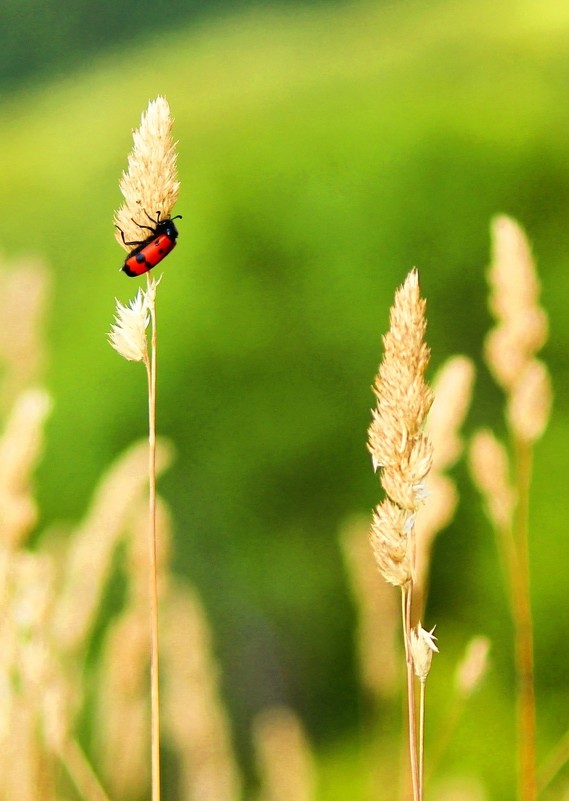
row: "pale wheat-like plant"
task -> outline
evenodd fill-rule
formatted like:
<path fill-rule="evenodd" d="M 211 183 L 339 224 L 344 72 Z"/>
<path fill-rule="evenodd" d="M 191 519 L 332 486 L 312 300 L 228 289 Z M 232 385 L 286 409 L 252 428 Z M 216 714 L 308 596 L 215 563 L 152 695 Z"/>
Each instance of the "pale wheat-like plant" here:
<path fill-rule="evenodd" d="M 316 797 L 316 772 L 313 758 L 306 735 L 300 721 L 293 711 L 285 707 L 272 707 L 264 710 L 256 717 L 253 727 L 253 737 L 257 762 L 261 783 L 261 791 L 258 801 L 313 801 Z"/>
<path fill-rule="evenodd" d="M 426 327 L 425 300 L 421 298 L 417 270 L 412 270 L 396 293 L 390 313 L 390 328 L 383 338 L 384 354 L 373 388 L 377 403 L 372 413 L 372 421 L 368 433 L 368 445 L 374 469 L 380 471 L 381 484 L 387 496 L 374 510 L 370 536 L 373 552 L 380 571 L 387 581 L 401 589 L 403 635 L 406 659 L 410 766 L 414 801 L 419 801 L 423 798 L 422 755 L 422 732 L 423 708 L 420 712 L 420 729 L 418 733 L 415 708 L 415 673 L 422 683 L 426 678 L 426 651 L 433 651 L 434 641 L 420 625 L 412 632 L 411 612 L 415 577 L 415 521 L 417 513 L 425 498 L 425 480 L 432 463 L 432 447 L 422 428 L 434 396 L 425 380 L 430 352 L 424 340 Z"/>
<path fill-rule="evenodd" d="M 413 591 L 412 624 L 417 623 L 423 613 L 426 599 L 431 548 L 435 537 L 451 522 L 458 502 L 458 493 L 455 483 L 448 473 L 462 455 L 463 445 L 460 429 L 470 405 L 474 376 L 474 365 L 466 356 L 454 356 L 446 361 L 436 374 L 433 384 L 434 399 L 424 430 L 433 446 L 433 461 L 425 483 L 428 502 L 418 509 L 414 526 L 415 556 Z M 363 684 L 379 702 L 392 699 L 397 684 L 396 613 L 395 600 L 387 583 L 377 582 L 377 568 L 369 559 L 369 547 L 365 541 L 368 525 L 355 518 L 343 527 L 340 540 L 358 612 L 358 645 Z M 461 692 L 455 691 L 454 700 L 435 745 L 437 760 L 431 756 L 431 767 L 439 758 L 464 707 Z M 385 787 L 392 760 L 386 758 L 384 745 L 379 750 L 382 757 L 377 783 Z M 425 686 L 419 677 L 419 690 L 424 697 Z M 422 723 L 419 719 L 419 742 L 422 738 Z M 415 629 L 411 637 L 419 638 L 420 629 Z M 419 710 L 424 710 L 424 698 L 420 698 Z"/>
<path fill-rule="evenodd" d="M 117 302 L 116 319 L 109 336 L 110 343 L 125 359 L 143 362 L 147 371 L 149 430 L 149 543 L 151 622 L 151 674 L 152 734 L 151 741 L 152 763 L 152 800 L 158 801 L 160 797 L 158 636 L 158 605 L 156 539 L 156 410 L 157 354 L 156 294 L 158 283 L 147 273 L 147 291 L 140 291 L 128 307 Z M 125 201 L 115 214 L 116 239 L 128 252 L 129 246 L 125 243 L 140 240 L 141 219 L 148 217 L 163 220 L 169 218 L 179 193 L 179 183 L 177 178 L 175 145 L 171 137 L 172 119 L 167 101 L 162 96 L 149 103 L 147 110 L 142 116 L 140 127 L 133 134 L 133 148 L 128 158 L 128 167 L 119 184 Z M 150 350 L 146 330 L 150 324 Z"/>
<path fill-rule="evenodd" d="M 462 456 L 463 444 L 460 429 L 470 406 L 475 373 L 473 362 L 465 356 L 457 355 L 448 359 L 436 373 L 433 383 L 434 400 L 426 422 L 425 431 L 433 447 L 433 460 L 426 484 L 429 501 L 419 509 L 416 522 L 416 577 L 414 591 L 413 622 L 422 616 L 427 596 L 431 549 L 435 538 L 453 519 L 458 502 L 458 492 L 455 482 L 447 473 Z"/>
<path fill-rule="evenodd" d="M 0 377 L 0 409 L 5 412 L 22 392 L 40 380 L 46 360 L 46 340 L 43 329 L 43 324 L 50 287 L 50 274 L 46 266 L 40 259 L 27 257 L 5 265 L 0 257 L 0 282 L 2 289 L 0 296 L 0 318 L 2 322 L 0 329 L 0 358 L 3 368 Z"/>
<path fill-rule="evenodd" d="M 340 534 L 340 543 L 353 597 L 356 603 L 357 619 L 357 648 L 359 659 L 360 677 L 364 688 L 371 697 L 380 701 L 390 700 L 396 695 L 399 679 L 399 612 L 396 594 L 386 582 L 378 582 L 375 562 L 369 558 L 369 521 L 366 514 L 348 519 L 342 527 Z"/>
<path fill-rule="evenodd" d="M 547 316 L 539 304 L 539 281 L 530 247 L 522 228 L 511 217 L 499 216 L 492 223 L 493 254 L 489 272 L 490 306 L 496 322 L 485 343 L 486 361 L 497 382 L 505 392 L 507 425 L 511 443 L 510 452 L 490 431 L 480 431 L 473 438 L 470 461 L 472 475 L 483 497 L 488 515 L 496 534 L 507 576 L 508 594 L 515 632 L 515 658 L 517 681 L 518 796 L 520 801 L 535 801 L 538 793 L 536 770 L 536 717 L 534 683 L 533 628 L 530 595 L 529 537 L 529 503 L 534 443 L 540 438 L 548 423 L 552 399 L 551 383 L 547 369 L 535 356 L 547 339 Z"/>
<path fill-rule="evenodd" d="M 150 701 L 147 684 L 150 649 L 148 559 L 144 534 L 147 528 L 148 443 L 138 442 L 122 453 L 100 479 L 84 517 L 74 526 L 55 524 L 29 543 L 41 516 L 34 491 L 33 473 L 42 453 L 45 421 L 53 404 L 44 389 L 26 384 L 41 368 L 32 347 L 36 336 L 43 341 L 38 318 L 43 309 L 40 292 L 21 308 L 19 325 L 1 333 L 0 354 L 1 368 L 0 405 L 10 409 L 0 420 L 0 798 L 15 801 L 59 801 L 66 798 L 100 801 L 141 799 L 149 789 Z M 228 722 L 220 698 L 218 673 L 205 614 L 195 593 L 170 574 L 170 516 L 163 500 L 156 498 L 157 559 L 163 627 L 164 735 L 178 760 L 184 799 L 234 801 L 240 797 L 240 778 L 232 748 Z M 129 326 L 132 314 L 118 315 L 126 321 L 117 341 L 127 356 L 143 361 L 146 355 L 145 324 Z M 26 261 L 9 269 L 10 298 L 20 296 L 26 286 L 33 286 L 34 265 Z M 107 620 L 106 590 L 119 573 L 124 594 L 121 608 Z M 156 443 L 156 471 L 165 470 L 172 458 L 172 446 L 159 438 Z M 133 319 L 142 316 L 143 296 L 134 301 Z M 46 276 L 39 265 L 38 284 Z M 26 342 L 16 341 L 22 333 Z"/>

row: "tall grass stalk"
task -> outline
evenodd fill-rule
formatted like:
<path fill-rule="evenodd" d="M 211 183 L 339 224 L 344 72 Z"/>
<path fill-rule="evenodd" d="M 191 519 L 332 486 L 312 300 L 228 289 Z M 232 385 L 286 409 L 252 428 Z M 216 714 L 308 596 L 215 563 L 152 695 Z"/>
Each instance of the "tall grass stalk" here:
<path fill-rule="evenodd" d="M 422 756 L 418 756 L 417 749 L 416 698 L 415 693 L 415 677 L 412 658 L 410 650 L 411 628 L 412 588 L 412 583 L 402 588 L 402 624 L 405 649 L 408 730 L 410 770 L 414 801 L 422 801 L 422 777 L 419 772 L 423 762 Z"/>
<path fill-rule="evenodd" d="M 156 503 L 156 397 L 157 375 L 157 332 L 155 302 L 156 291 L 152 291 L 152 279 L 148 275 L 146 296 L 152 298 L 148 305 L 151 331 L 151 341 L 150 356 L 146 355 L 145 364 L 148 382 L 149 464 L 149 507 L 148 546 L 150 570 L 149 575 L 149 588 L 151 623 L 151 728 L 152 800 L 157 801 L 160 797 L 160 714 L 159 691 L 159 644 L 158 621 L 158 579 L 157 556 Z"/>
<path fill-rule="evenodd" d="M 430 353 L 424 339 L 426 326 L 425 301 L 421 298 L 417 271 L 413 270 L 396 293 L 390 313 L 390 329 L 383 338 L 384 354 L 373 387 L 377 402 L 372 414 L 372 421 L 368 433 L 368 445 L 374 469 L 379 471 L 386 497 L 374 510 L 370 538 L 373 552 L 379 569 L 386 581 L 400 588 L 403 637 L 406 665 L 408 732 L 410 771 L 414 801 L 422 801 L 422 740 L 418 738 L 415 693 L 415 676 L 422 677 L 418 661 L 424 658 L 424 648 L 432 649 L 435 643 L 424 636 L 420 623 L 415 630 L 412 626 L 413 589 L 416 579 L 415 556 L 415 518 L 426 494 L 424 482 L 432 463 L 432 447 L 422 428 L 434 396 L 424 379 Z"/>
<path fill-rule="evenodd" d="M 116 320 L 110 335 L 111 345 L 127 359 L 144 362 L 147 374 L 148 393 L 149 453 L 148 460 L 149 482 L 149 523 L 148 527 L 149 583 L 151 644 L 151 741 L 152 801 L 160 801 L 160 739 L 158 597 L 156 524 L 156 418 L 157 350 L 156 293 L 158 283 L 147 274 L 147 292 L 141 290 L 128 308 L 117 302 Z M 150 103 L 139 128 L 133 134 L 134 145 L 128 159 L 128 170 L 123 174 L 120 185 L 124 198 L 124 203 L 114 216 L 118 242 L 128 250 L 126 243 L 138 241 L 147 226 L 147 219 L 169 219 L 178 195 L 179 185 L 177 180 L 175 147 L 170 135 L 172 124 L 168 103 L 164 98 L 160 97 Z M 146 331 L 150 324 L 150 353 Z M 141 214 L 144 222 L 140 223 Z"/>
<path fill-rule="evenodd" d="M 60 756 L 62 763 L 76 788 L 85 801 L 110 801 L 109 797 L 102 786 L 90 763 L 87 759 L 81 747 L 75 739 L 68 738 L 61 746 Z"/>
<path fill-rule="evenodd" d="M 533 448 L 548 424 L 552 398 L 550 379 L 545 365 L 535 357 L 547 338 L 547 318 L 539 303 L 539 283 L 531 250 L 523 231 L 514 220 L 501 215 L 492 223 L 493 257 L 489 272 L 490 306 L 496 322 L 485 343 L 486 361 L 497 382 L 506 394 L 506 420 L 511 444 L 510 453 L 488 432 L 478 432 L 472 442 L 471 463 L 473 476 L 486 502 L 487 513 L 495 531 L 504 562 L 515 640 L 517 747 L 517 780 L 519 801 L 535 801 L 538 793 L 536 769 L 536 715 L 534 679 L 533 632 L 530 588 L 529 513 Z"/>
<path fill-rule="evenodd" d="M 419 717 L 417 737 L 418 743 L 418 798 L 423 799 L 424 777 L 424 744 L 425 710 L 426 681 L 430 669 L 433 653 L 438 651 L 433 634 L 434 629 L 429 632 L 423 629 L 420 623 L 410 633 L 410 645 L 413 667 L 415 675 L 419 681 L 420 692 L 419 699 Z"/>
<path fill-rule="evenodd" d="M 513 602 L 514 606 L 516 666 L 518 682 L 517 708 L 519 747 L 519 776 L 518 780 L 519 796 L 522 801 L 535 801 L 537 796 L 536 753 L 536 709 L 534 679 L 534 641 L 530 591 L 529 526 L 529 493 L 531 482 L 532 450 L 528 443 L 515 436 L 514 445 L 517 500 L 514 522 L 515 543 L 517 553 Z"/>

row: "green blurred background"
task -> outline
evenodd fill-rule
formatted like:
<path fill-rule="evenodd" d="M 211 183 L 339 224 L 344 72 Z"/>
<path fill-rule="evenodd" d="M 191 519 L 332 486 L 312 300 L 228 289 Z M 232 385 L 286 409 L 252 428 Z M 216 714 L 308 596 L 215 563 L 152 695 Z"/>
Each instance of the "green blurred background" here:
<path fill-rule="evenodd" d="M 247 769 L 250 718 L 267 703 L 286 702 L 300 713 L 320 756 L 323 799 L 359 798 L 358 751 L 364 717 L 353 645 L 355 614 L 338 544 L 338 530 L 348 515 L 370 510 L 380 495 L 365 447 L 373 378 L 394 290 L 414 264 L 419 267 L 428 313 L 433 372 L 450 354 L 466 353 L 480 366 L 467 431 L 489 423 L 502 433 L 502 400 L 480 359 L 482 340 L 491 323 L 486 307 L 490 217 L 499 212 L 511 213 L 526 227 L 537 256 L 552 333 L 544 355 L 552 373 L 558 403 L 549 430 L 537 449 L 533 501 L 533 582 L 541 753 L 546 754 L 566 728 L 568 703 L 565 489 L 569 424 L 564 401 L 568 385 L 569 54 L 569 5 L 563 0 L 454 0 L 379 2 L 216 3 L 2 0 L 0 158 L 3 250 L 8 257 L 31 253 L 45 257 L 54 272 L 47 381 L 56 403 L 37 480 L 43 528 L 57 520 L 80 518 L 101 471 L 147 426 L 143 369 L 120 359 L 106 342 L 116 297 L 126 302 L 138 285 L 118 272 L 124 254 L 115 242 L 111 215 L 120 202 L 117 182 L 131 146 L 131 134 L 150 98 L 165 94 L 174 116 L 182 190 L 176 213 L 183 214 L 178 247 L 165 263 L 160 294 L 159 431 L 175 442 L 178 461 L 160 485 L 176 519 L 176 570 L 197 584 L 210 616 L 236 736 Z M 445 762 L 449 771 L 477 773 L 500 800 L 512 798 L 511 631 L 492 538 L 463 465 L 455 471 L 462 499 L 455 522 L 436 542 L 427 625 L 437 624 L 441 652 L 431 679 L 432 704 L 440 713 L 458 654 L 470 636 L 482 632 L 493 639 L 493 670 L 474 708 L 468 711 Z"/>

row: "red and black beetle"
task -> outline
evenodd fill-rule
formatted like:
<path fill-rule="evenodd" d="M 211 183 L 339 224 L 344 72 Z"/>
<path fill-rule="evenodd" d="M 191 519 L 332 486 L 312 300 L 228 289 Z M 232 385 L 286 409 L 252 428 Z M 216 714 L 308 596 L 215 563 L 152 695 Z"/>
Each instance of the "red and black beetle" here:
<path fill-rule="evenodd" d="M 160 220 L 161 211 L 157 211 L 155 220 L 145 211 L 148 218 L 153 223 L 153 227 L 141 224 L 133 220 L 139 228 L 151 231 L 150 235 L 143 240 L 127 242 L 124 237 L 124 232 L 116 225 L 121 234 L 123 243 L 127 246 L 136 245 L 126 259 L 121 269 L 129 277 L 139 276 L 149 271 L 163 260 L 175 247 L 178 232 L 173 220 L 183 217 L 179 216 Z"/>

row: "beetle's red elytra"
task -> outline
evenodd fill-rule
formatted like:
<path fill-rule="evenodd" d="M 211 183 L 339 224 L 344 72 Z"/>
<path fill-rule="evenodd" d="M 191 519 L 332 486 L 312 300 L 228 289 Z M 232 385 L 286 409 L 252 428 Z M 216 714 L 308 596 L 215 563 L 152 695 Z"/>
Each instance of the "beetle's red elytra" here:
<path fill-rule="evenodd" d="M 155 220 L 146 212 L 148 219 L 153 223 L 153 227 L 141 224 L 133 220 L 140 229 L 147 229 L 152 233 L 143 240 L 127 242 L 124 237 L 124 232 L 116 225 L 121 234 L 123 243 L 127 246 L 135 246 L 126 259 L 121 269 L 128 277 L 136 277 L 144 274 L 161 262 L 173 249 L 176 245 L 178 232 L 173 220 L 182 218 L 180 214 L 172 218 L 160 220 L 160 212 L 157 211 Z"/>

